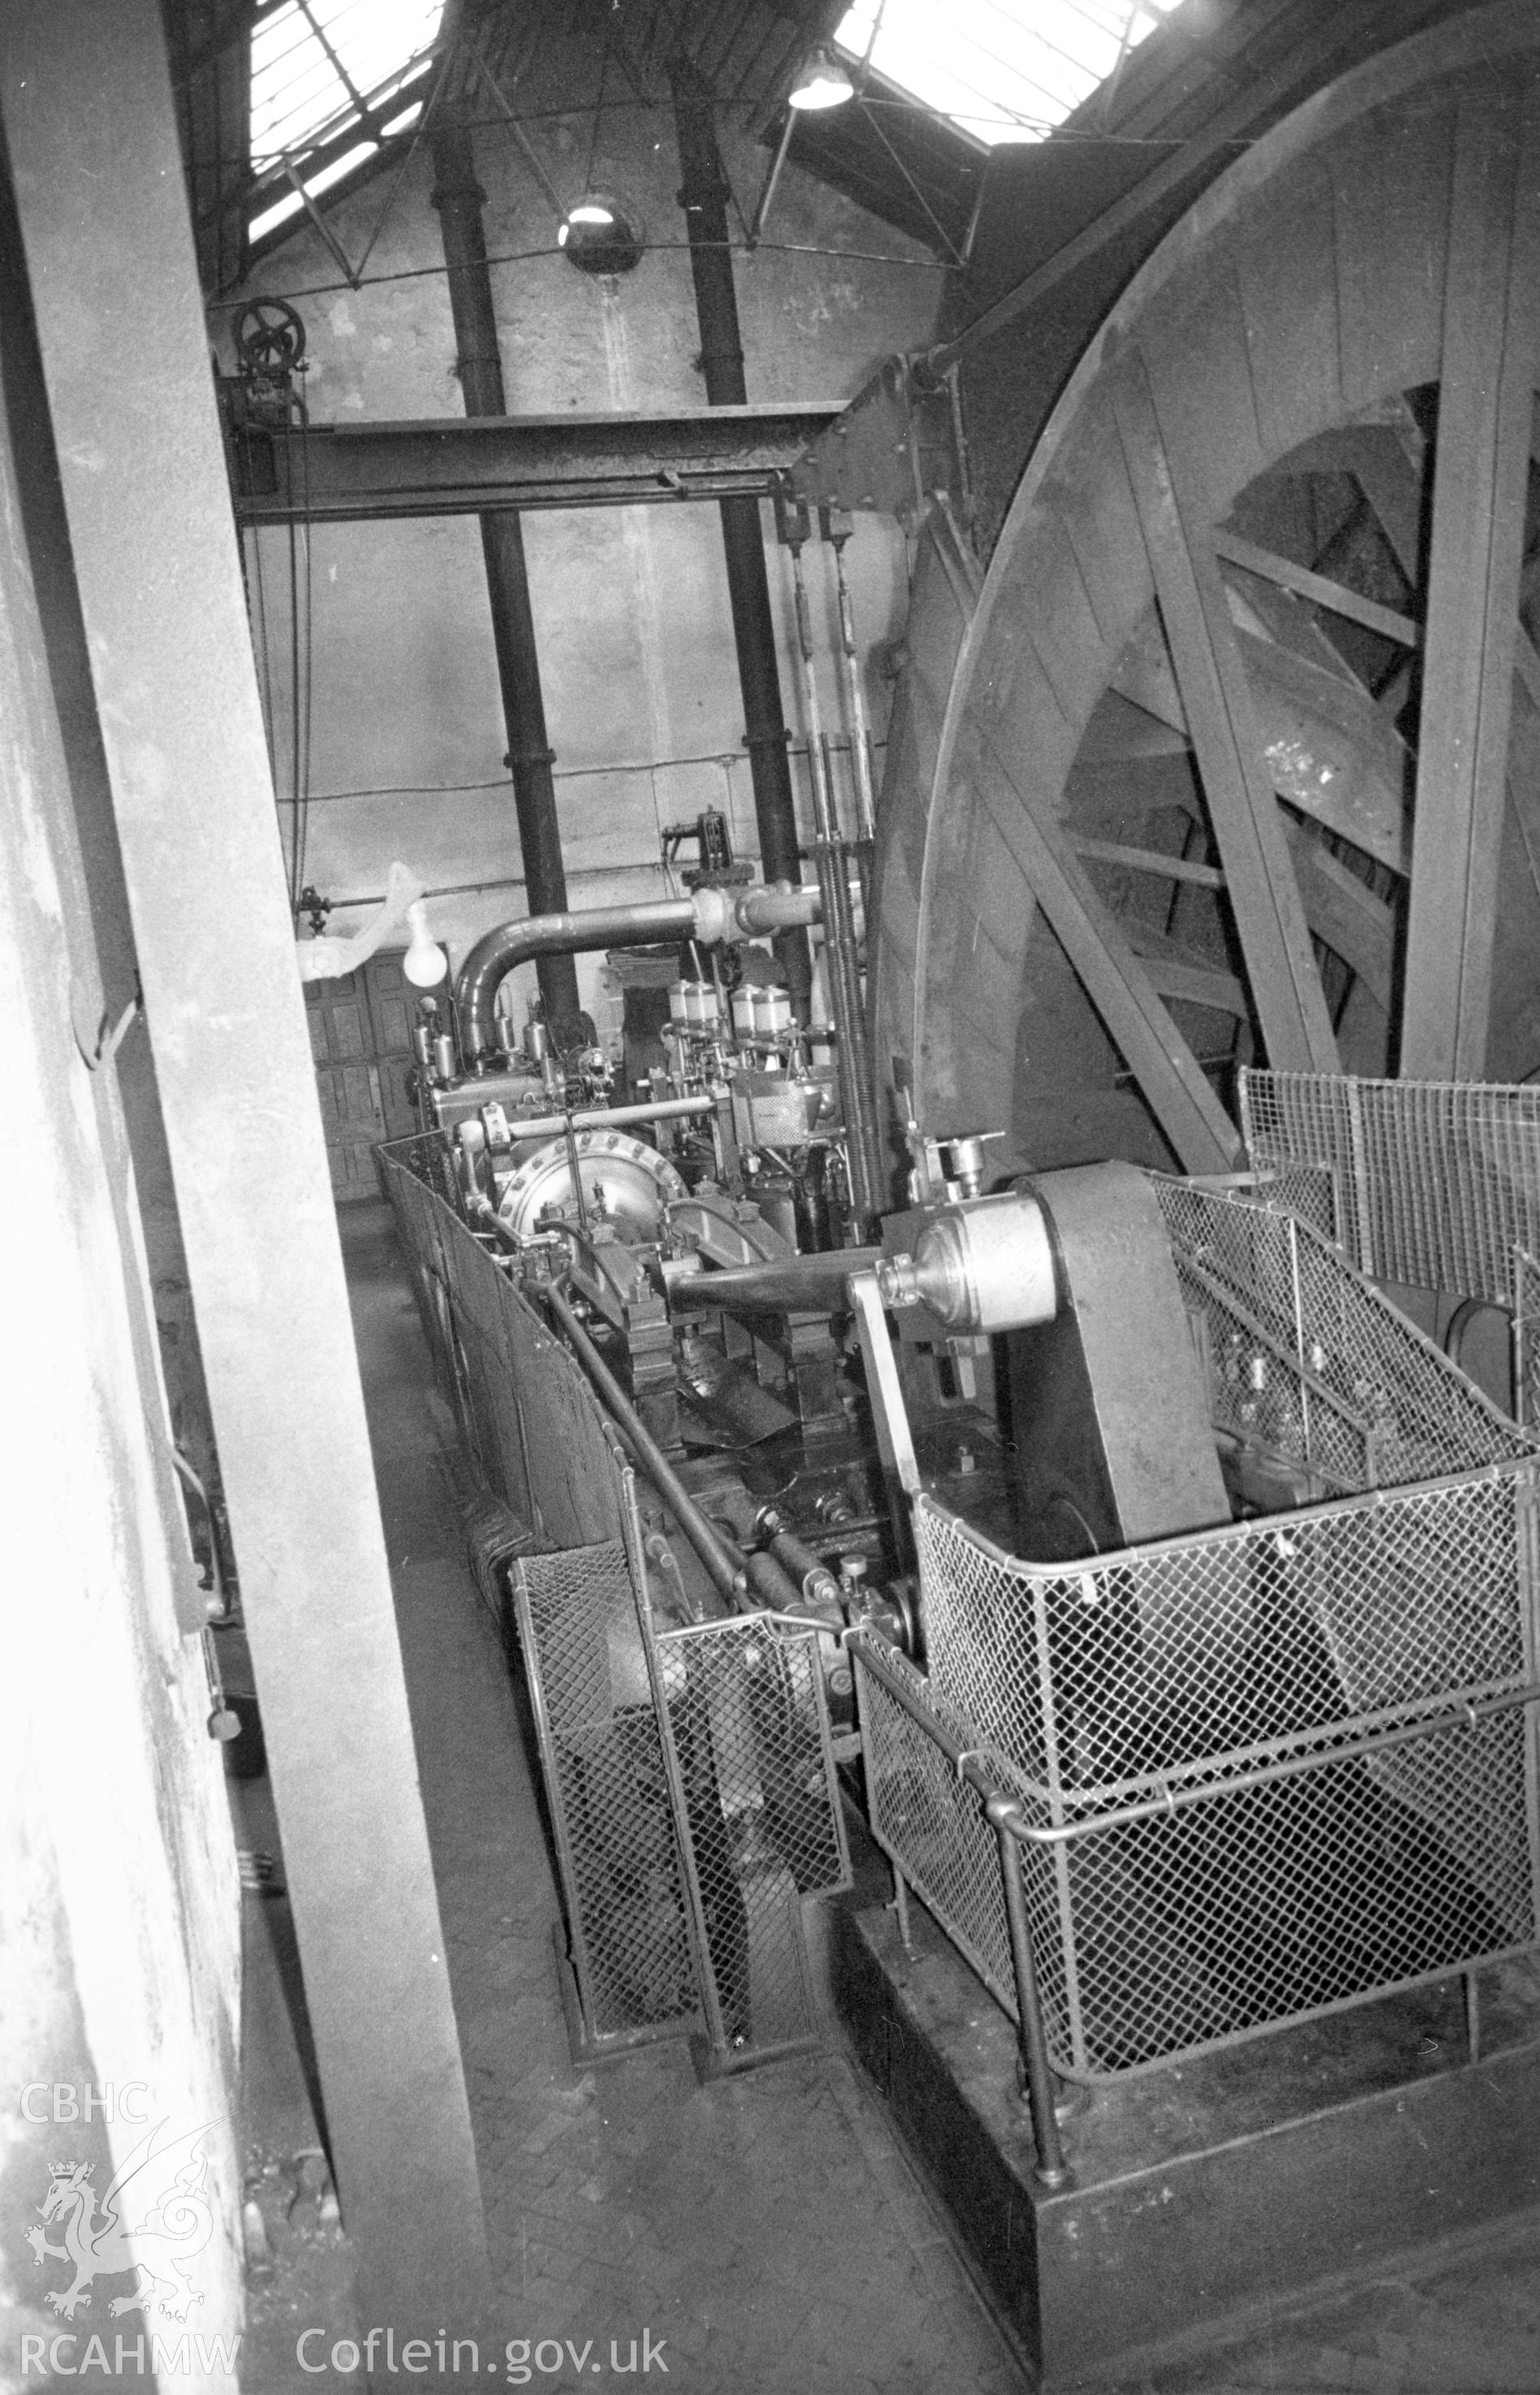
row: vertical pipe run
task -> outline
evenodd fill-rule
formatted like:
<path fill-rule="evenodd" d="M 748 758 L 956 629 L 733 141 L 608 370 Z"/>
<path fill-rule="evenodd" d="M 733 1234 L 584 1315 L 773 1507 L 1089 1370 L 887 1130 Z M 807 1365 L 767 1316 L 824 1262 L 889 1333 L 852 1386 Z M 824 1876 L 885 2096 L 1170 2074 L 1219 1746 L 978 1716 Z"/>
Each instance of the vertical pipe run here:
<path fill-rule="evenodd" d="M 787 506 L 781 510 L 782 537 L 792 554 L 795 589 L 796 647 L 808 743 L 815 822 L 817 869 L 823 901 L 824 948 L 831 1007 L 837 1034 L 839 1080 L 849 1161 L 852 1204 L 862 1232 L 883 1203 L 880 1162 L 872 1111 L 864 1016 L 857 966 L 845 846 L 840 838 L 827 742 L 823 730 L 809 602 L 801 558 L 807 523 L 805 511 Z"/>
<path fill-rule="evenodd" d="M 758 499 L 740 496 L 719 501 L 725 557 L 764 879 L 799 882 L 798 841 Z M 709 405 L 744 404 L 747 395 L 726 209 L 728 188 L 717 149 L 710 88 L 691 61 L 681 55 L 670 69 L 682 180 L 678 198 L 685 214 L 701 341 L 701 362 Z M 774 946 L 790 984 L 795 1012 L 806 1022 L 811 978 L 807 935 L 790 931 L 777 936 Z"/>
<path fill-rule="evenodd" d="M 520 517 L 516 509 L 498 509 L 480 518 L 524 874 L 528 912 L 533 916 L 565 913 L 567 894 L 540 671 Z M 477 179 L 470 128 L 445 107 L 435 118 L 431 145 L 435 178 L 434 203 L 440 213 L 465 411 L 470 416 L 501 416 L 507 407 L 481 211 L 485 195 Z M 559 1051 L 580 1044 L 580 1009 L 575 964 L 571 954 L 549 954 L 537 959 L 537 978 L 553 1044 Z"/>

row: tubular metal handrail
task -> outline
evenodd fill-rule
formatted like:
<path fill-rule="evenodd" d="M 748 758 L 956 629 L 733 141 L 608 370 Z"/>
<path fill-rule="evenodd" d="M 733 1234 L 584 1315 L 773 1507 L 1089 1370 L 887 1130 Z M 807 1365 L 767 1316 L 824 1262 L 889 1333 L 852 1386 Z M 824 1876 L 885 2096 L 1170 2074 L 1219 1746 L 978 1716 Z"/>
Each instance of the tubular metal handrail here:
<path fill-rule="evenodd" d="M 1176 1786 L 1168 1780 L 1149 1799 L 1058 1824 L 1028 1822 L 1014 1792 L 1008 1796 L 1010 1833 L 1021 1843 L 1046 1847 L 1062 1846 L 1118 1827 L 1166 1816 L 1319 1769 L 1324 1762 L 1349 1761 L 1463 1727 L 1474 1728 L 1483 1718 L 1520 1706 L 1540 1703 L 1540 1679 L 1514 1688 L 1452 1702 L 1389 1727 L 1349 1739 L 1321 1738 L 1306 1752 L 1220 1779 Z M 957 1766 L 958 1774 L 985 1794 L 998 1793 L 999 1784 L 975 1759 L 988 1749 L 965 1749 L 905 1684 L 881 1661 L 879 1646 L 868 1634 L 857 1633 L 862 1664 Z"/>
<path fill-rule="evenodd" d="M 1054 2104 L 1054 2078 L 1023 1886 L 1021 1856 L 1026 1846 L 1059 1852 L 1102 1832 L 1185 1811 L 1191 1807 L 1321 1768 L 1323 1761 L 1352 1760 L 1463 1727 L 1473 1730 L 1486 1717 L 1540 1703 L 1540 1680 L 1446 1703 L 1441 1709 L 1348 1740 L 1320 1741 L 1310 1752 L 1283 1758 L 1229 1778 L 1177 1788 L 1167 1783 L 1148 1800 L 1070 1821 L 1037 1823 L 1028 1819 L 1003 1757 L 997 1765 L 988 1745 L 967 1744 L 915 1689 L 912 1670 L 897 1668 L 885 1641 L 868 1629 L 855 1628 L 845 1640 L 861 1674 L 868 1674 L 936 1747 L 956 1778 L 975 1791 L 997 1840 L 1002 1890 L 1016 1992 L 1019 2081 L 1027 2097 L 1038 2154 L 1037 2173 L 1046 2185 L 1061 2184 L 1067 2172 Z M 890 1857 L 902 1893 L 902 1863 Z"/>
<path fill-rule="evenodd" d="M 748 1585 L 743 1558 L 709 1524 L 654 1441 L 562 1293 L 552 1285 L 541 1292 L 597 1394 L 614 1421 L 635 1460 L 663 1497 L 722 1595 L 735 1608 L 741 1606 Z"/>

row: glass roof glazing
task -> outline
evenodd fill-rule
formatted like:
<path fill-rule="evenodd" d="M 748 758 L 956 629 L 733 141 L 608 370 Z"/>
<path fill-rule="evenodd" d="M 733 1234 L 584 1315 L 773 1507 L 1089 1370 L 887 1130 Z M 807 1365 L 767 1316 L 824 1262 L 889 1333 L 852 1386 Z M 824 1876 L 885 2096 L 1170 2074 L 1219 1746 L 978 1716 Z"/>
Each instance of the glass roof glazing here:
<path fill-rule="evenodd" d="M 258 14 L 253 25 L 251 60 L 251 163 L 258 178 L 285 173 L 275 199 L 270 179 L 248 225 L 255 241 L 301 211 L 304 199 L 287 182 L 285 170 L 291 165 L 312 198 L 352 171 L 378 149 L 380 139 L 404 130 L 415 121 L 421 100 L 393 112 L 388 102 L 419 71 L 432 51 L 443 11 L 443 0 L 279 0 Z M 306 160 L 322 147 L 333 147 L 354 129 L 361 139 L 312 174 L 305 171 Z"/>
<path fill-rule="evenodd" d="M 1113 73 L 1123 58 L 1172 13 L 1179 0 L 854 0 L 836 32 L 836 46 L 853 62 L 867 60 L 876 73 L 985 145 L 1040 140 L 1073 113 Z"/>

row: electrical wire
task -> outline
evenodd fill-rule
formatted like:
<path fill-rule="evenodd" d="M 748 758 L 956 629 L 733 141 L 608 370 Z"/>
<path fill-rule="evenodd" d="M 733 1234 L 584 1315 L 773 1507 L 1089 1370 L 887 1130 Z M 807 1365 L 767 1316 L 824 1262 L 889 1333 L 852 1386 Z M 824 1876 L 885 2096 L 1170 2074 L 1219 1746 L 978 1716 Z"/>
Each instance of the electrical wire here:
<path fill-rule="evenodd" d="M 612 33 L 611 11 L 607 13 L 594 107 L 593 120 L 584 177 L 584 197 L 594 191 L 594 167 L 598 152 L 600 124 L 604 102 L 604 86 L 610 60 Z"/>
<path fill-rule="evenodd" d="M 1060 119 L 1012 115 L 1011 129 L 1051 139 L 1058 145 L 1108 144 L 1135 149 L 1178 147 L 1190 136 L 1129 135 L 1071 125 Z M 868 87 L 863 96 L 868 105 L 897 116 L 922 119 L 928 130 L 954 126 L 961 129 L 975 125 L 995 128 L 1002 122 L 997 114 L 943 112 Z M 577 111 L 569 105 L 482 115 L 467 112 L 467 130 L 508 132 L 514 127 L 569 122 Z M 629 113 L 658 116 L 666 113 L 666 104 L 654 99 L 617 99 L 603 101 L 596 112 L 602 116 Z M 217 153 L 199 163 L 206 171 L 249 169 L 250 158 L 243 153 Z M 758 113 L 758 103 L 726 104 L 724 115 L 740 110 L 749 123 Z M 325 142 L 312 145 L 318 149 L 335 145 L 355 127 L 347 124 L 335 127 Z M 246 202 L 260 198 L 261 191 L 254 188 L 244 194 Z M 295 149 L 296 161 L 308 154 L 305 144 Z"/>
<path fill-rule="evenodd" d="M 238 298 L 210 299 L 207 303 L 208 313 L 239 311 L 257 298 L 294 301 L 417 280 L 448 276 L 448 266 L 440 262 L 361 277 L 357 283 L 341 280 L 276 291 L 247 289 Z M 696 244 L 695 247 L 715 248 L 747 256 L 770 252 L 828 258 L 842 262 L 875 263 L 934 273 L 949 271 L 946 262 L 936 258 L 856 250 L 826 244 L 779 242 L 761 239 L 752 253 L 745 242 L 731 241 L 724 245 Z M 567 257 L 564 247 L 554 244 L 530 249 L 488 256 L 488 267 L 512 266 Z M 658 242 L 650 238 L 646 245 L 647 255 L 688 254 L 691 245 L 687 241 Z"/>
<path fill-rule="evenodd" d="M 312 553 L 309 523 L 302 521 L 287 526 L 289 585 L 290 744 L 292 824 L 290 896 L 291 911 L 297 920 L 305 878 L 308 845 L 312 718 L 311 700 L 313 656 L 312 598 Z M 302 505 L 308 506 L 308 457 L 301 443 Z"/>
<path fill-rule="evenodd" d="M 745 752 L 714 750 L 704 753 L 649 760 L 603 761 L 587 766 L 553 769 L 552 779 L 559 782 L 624 774 L 653 774 L 684 766 L 717 765 L 729 771 L 750 764 Z M 443 795 L 477 795 L 511 788 L 508 775 L 494 780 L 466 783 L 366 786 L 348 789 L 308 793 L 309 806 L 395 796 L 433 797 Z M 837 755 L 847 752 L 850 745 L 849 734 L 834 734 L 829 743 Z M 794 758 L 807 757 L 807 744 L 791 743 L 787 753 Z M 874 736 L 870 744 L 875 751 L 885 749 L 886 742 Z"/>

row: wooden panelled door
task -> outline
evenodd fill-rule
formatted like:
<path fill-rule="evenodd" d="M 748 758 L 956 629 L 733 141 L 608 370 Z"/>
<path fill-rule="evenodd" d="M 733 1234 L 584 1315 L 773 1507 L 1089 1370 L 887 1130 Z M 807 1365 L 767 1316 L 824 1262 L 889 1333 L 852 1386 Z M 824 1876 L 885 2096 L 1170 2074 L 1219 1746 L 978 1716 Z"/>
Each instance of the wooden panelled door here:
<path fill-rule="evenodd" d="M 379 1141 L 410 1135 L 417 1126 L 406 1086 L 413 1057 L 411 1039 L 414 992 L 402 971 L 403 950 L 386 949 L 348 976 L 306 985 L 309 1023 L 335 1196 L 340 1203 L 379 1194 L 371 1151 Z"/>

